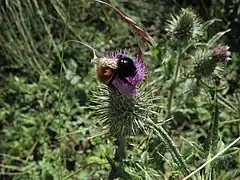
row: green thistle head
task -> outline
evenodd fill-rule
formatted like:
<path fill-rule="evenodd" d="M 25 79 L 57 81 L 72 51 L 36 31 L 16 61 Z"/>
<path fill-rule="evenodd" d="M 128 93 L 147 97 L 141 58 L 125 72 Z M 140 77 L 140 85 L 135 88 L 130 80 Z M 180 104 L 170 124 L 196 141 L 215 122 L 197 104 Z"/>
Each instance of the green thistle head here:
<path fill-rule="evenodd" d="M 166 30 L 173 40 L 177 40 L 180 42 L 182 41 L 187 42 L 190 40 L 196 39 L 198 36 L 202 35 L 202 23 L 200 19 L 195 13 L 192 9 L 186 8 L 188 9 L 181 9 L 180 13 L 177 15 L 172 15 L 169 21 L 167 21 L 166 28 Z"/>
<path fill-rule="evenodd" d="M 108 129 L 111 135 L 118 137 L 120 135 L 128 136 L 129 135 L 135 135 L 139 131 L 146 131 L 145 121 L 148 115 L 148 105 L 150 100 L 149 93 L 139 90 L 139 92 L 133 95 L 124 95 L 116 91 L 112 90 L 106 86 L 100 88 L 99 93 L 95 94 L 95 98 L 94 102 L 97 104 L 97 108 L 96 115 L 103 123 Z"/>
<path fill-rule="evenodd" d="M 220 71 L 223 71 L 223 67 L 221 64 L 225 63 L 226 64 L 231 59 L 230 57 L 231 53 L 228 46 L 220 45 L 220 44 L 215 46 L 211 49 L 203 48 L 199 48 L 198 51 L 195 52 L 194 58 L 197 63 L 195 67 L 195 72 L 198 77 L 202 76 L 203 77 L 208 77 L 212 75 L 216 75 L 219 76 Z"/>

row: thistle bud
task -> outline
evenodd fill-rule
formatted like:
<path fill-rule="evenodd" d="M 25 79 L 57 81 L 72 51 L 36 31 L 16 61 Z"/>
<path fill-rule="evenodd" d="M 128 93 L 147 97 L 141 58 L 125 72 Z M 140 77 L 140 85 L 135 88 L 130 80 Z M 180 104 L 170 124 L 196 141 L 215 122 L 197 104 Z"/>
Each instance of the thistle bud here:
<path fill-rule="evenodd" d="M 179 41 L 188 42 L 188 41 L 196 38 L 197 36 L 202 35 L 202 23 L 200 19 L 192 9 L 186 8 L 188 9 L 181 9 L 180 13 L 177 15 L 172 15 L 171 19 L 167 22 L 166 27 L 166 31 L 168 32 L 172 39 L 178 40 Z"/>
<path fill-rule="evenodd" d="M 229 50 L 229 46 L 225 46 L 220 44 L 218 45 L 217 46 L 213 48 L 212 53 L 212 58 L 221 62 L 224 62 L 226 65 L 228 61 L 231 60 L 231 52 Z"/>

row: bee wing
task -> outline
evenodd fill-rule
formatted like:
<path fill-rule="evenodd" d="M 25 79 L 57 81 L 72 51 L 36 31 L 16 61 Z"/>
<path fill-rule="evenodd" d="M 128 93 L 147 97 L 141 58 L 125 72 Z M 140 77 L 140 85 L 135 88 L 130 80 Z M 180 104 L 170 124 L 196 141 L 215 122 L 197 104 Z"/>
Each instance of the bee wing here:
<path fill-rule="evenodd" d="M 103 67 L 107 67 L 115 70 L 115 68 L 116 70 L 118 66 L 117 65 L 117 59 L 105 58 L 101 58 L 97 61 L 99 61 Z"/>

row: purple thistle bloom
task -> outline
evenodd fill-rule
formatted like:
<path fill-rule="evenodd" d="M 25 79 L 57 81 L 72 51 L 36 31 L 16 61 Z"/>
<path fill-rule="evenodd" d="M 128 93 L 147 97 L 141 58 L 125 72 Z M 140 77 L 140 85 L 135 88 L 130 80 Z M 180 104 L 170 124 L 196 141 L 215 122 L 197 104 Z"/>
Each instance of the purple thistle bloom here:
<path fill-rule="evenodd" d="M 225 46 L 225 45 L 218 44 L 217 46 L 213 48 L 212 53 L 212 57 L 217 60 L 222 61 L 226 62 L 225 63 L 226 65 L 228 61 L 231 60 L 231 52 L 229 50 L 229 46 Z"/>
<path fill-rule="evenodd" d="M 112 84 L 121 94 L 128 95 L 132 95 L 137 93 L 137 85 L 138 85 L 142 82 L 146 75 L 145 66 L 143 60 L 138 57 L 137 55 L 130 59 L 132 59 L 136 68 L 136 74 L 132 77 L 119 78 L 118 75 L 112 80 Z M 120 50 L 109 54 L 105 57 L 113 59 L 117 61 L 119 56 L 131 58 L 129 56 L 129 51 L 125 50 Z"/>

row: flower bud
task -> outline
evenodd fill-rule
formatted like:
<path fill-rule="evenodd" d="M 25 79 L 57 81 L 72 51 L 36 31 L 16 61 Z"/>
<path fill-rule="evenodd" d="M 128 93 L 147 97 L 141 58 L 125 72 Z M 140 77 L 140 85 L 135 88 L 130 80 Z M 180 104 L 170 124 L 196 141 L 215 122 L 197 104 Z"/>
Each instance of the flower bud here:
<path fill-rule="evenodd" d="M 228 61 L 231 60 L 231 52 L 229 50 L 229 46 L 225 46 L 220 44 L 218 45 L 217 46 L 213 48 L 212 53 L 212 58 L 218 61 L 223 62 L 224 62 L 226 65 Z"/>

